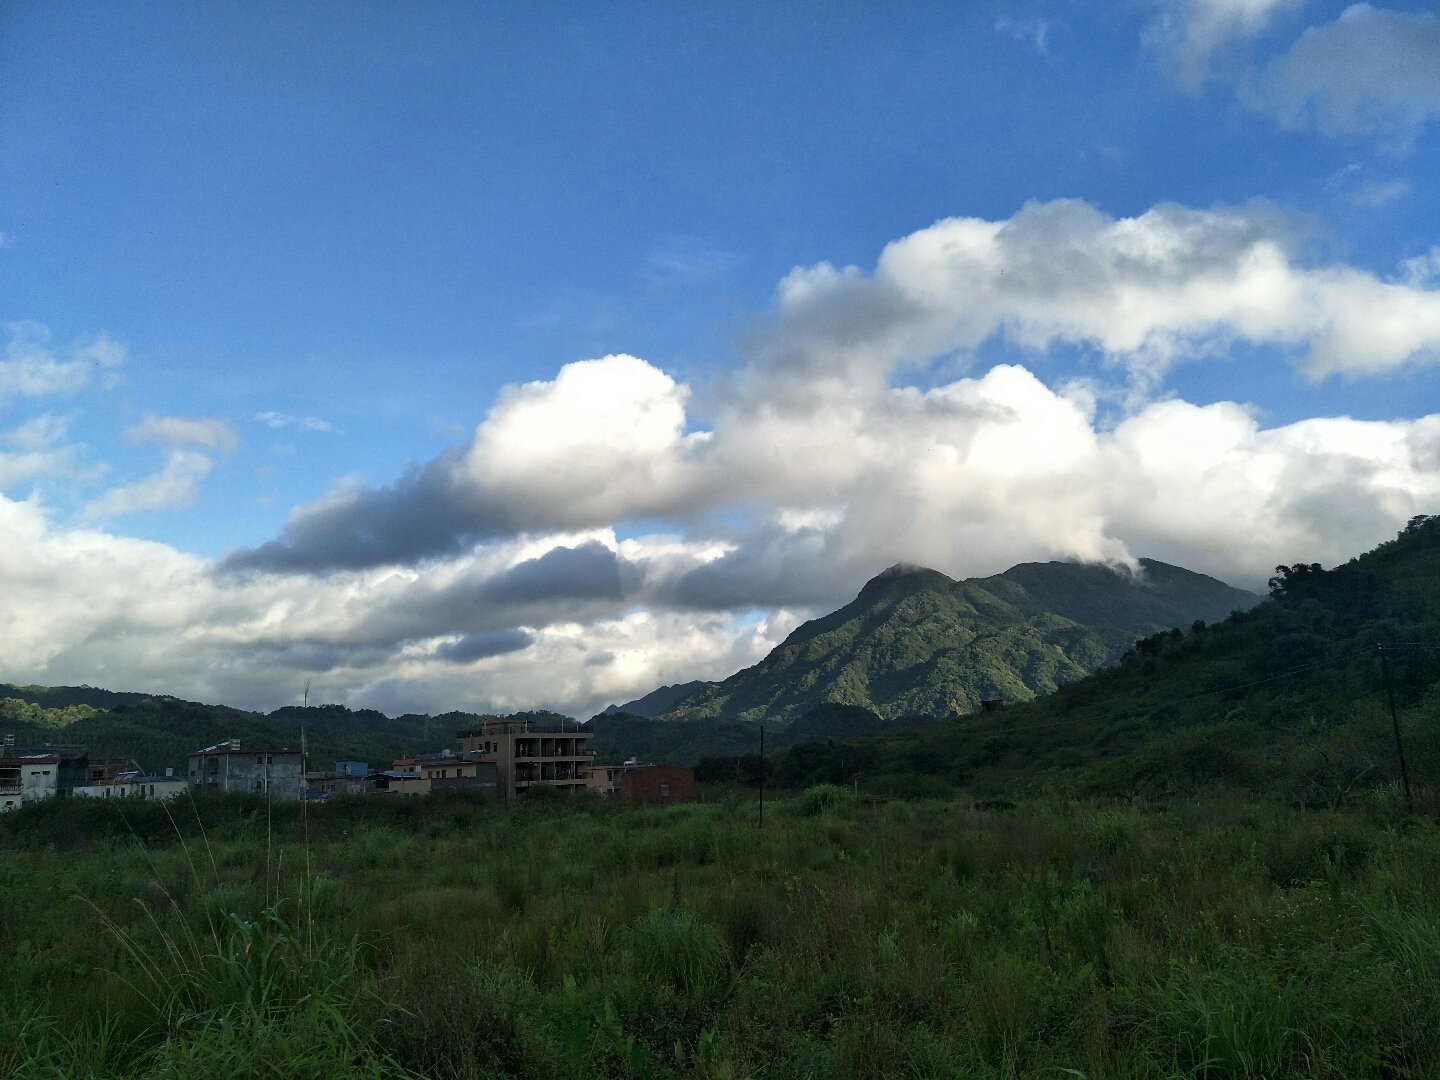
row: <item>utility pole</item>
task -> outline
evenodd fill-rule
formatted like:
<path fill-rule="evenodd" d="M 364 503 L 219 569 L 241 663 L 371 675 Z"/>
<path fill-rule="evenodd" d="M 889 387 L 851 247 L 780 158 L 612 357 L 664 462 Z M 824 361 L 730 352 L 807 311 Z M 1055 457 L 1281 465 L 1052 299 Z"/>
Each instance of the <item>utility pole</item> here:
<path fill-rule="evenodd" d="M 764 731 L 763 721 L 760 725 L 760 782 L 759 805 L 759 825 L 763 827 L 765 784 L 765 770 Z"/>
<path fill-rule="evenodd" d="M 1388 704 L 1396 746 L 1402 781 L 1408 812 L 1413 813 L 1413 805 L 1407 768 L 1390 672 L 1384 644 L 1377 645 L 1380 656 Z"/>

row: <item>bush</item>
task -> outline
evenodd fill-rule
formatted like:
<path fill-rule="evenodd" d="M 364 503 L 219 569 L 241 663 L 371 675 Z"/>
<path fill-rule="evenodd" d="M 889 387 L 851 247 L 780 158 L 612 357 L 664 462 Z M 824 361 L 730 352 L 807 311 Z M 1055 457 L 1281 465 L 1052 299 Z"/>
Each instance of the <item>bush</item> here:
<path fill-rule="evenodd" d="M 844 788 L 831 784 L 822 784 L 808 788 L 790 802 L 791 809 L 800 816 L 816 816 L 836 809 L 853 801 L 853 795 Z"/>

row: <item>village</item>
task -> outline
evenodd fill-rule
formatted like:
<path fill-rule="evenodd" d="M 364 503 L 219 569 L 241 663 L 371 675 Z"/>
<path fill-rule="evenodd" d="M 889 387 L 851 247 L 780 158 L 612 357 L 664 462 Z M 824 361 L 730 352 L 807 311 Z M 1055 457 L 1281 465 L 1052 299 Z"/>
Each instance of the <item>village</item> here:
<path fill-rule="evenodd" d="M 57 744 L 20 745 L 8 734 L 0 745 L 0 814 L 51 797 L 168 800 L 186 793 L 257 793 L 278 801 L 319 801 L 363 795 L 425 795 L 437 790 L 462 789 L 490 795 L 508 803 L 537 788 L 620 798 L 632 805 L 694 802 L 698 796 L 693 770 L 673 764 L 643 764 L 633 758 L 618 764 L 597 763 L 589 746 L 590 733 L 579 726 L 500 717 L 485 718 L 478 728 L 457 733 L 458 747 L 394 760 L 384 769 L 363 761 L 335 761 L 331 769 L 311 770 L 302 749 L 248 744 L 232 739 L 188 753 L 183 776 L 171 767 L 158 774 L 145 773 L 135 762 L 113 757 L 91 757 L 85 746 Z"/>

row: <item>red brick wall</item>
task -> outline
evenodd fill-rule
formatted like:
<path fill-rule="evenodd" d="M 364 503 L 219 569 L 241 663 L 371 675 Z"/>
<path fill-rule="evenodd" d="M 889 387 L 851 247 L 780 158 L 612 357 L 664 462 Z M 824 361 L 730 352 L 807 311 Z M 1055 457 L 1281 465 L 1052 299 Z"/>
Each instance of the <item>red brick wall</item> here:
<path fill-rule="evenodd" d="M 640 767 L 626 771 L 621 777 L 621 792 L 631 805 L 662 804 L 697 801 L 697 794 L 693 770 L 673 765 L 652 765 Z"/>

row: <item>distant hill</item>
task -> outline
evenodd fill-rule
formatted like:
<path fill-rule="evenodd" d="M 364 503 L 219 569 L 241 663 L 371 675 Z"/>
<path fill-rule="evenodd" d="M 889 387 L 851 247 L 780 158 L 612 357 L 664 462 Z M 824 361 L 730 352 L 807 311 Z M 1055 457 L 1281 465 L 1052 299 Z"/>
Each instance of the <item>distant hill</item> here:
<path fill-rule="evenodd" d="M 1024 701 L 1082 677 L 1119 658 L 1140 637 L 1253 607 L 1261 598 L 1200 574 L 1151 560 L 1142 560 L 1139 576 L 1101 566 L 1059 562 L 1022 564 L 993 577 L 956 581 L 935 570 L 902 564 L 888 569 L 866 584 L 854 601 L 831 614 L 800 626 L 761 662 L 718 683 L 705 684 L 662 713 L 662 719 L 677 721 L 791 721 L 826 703 L 861 707 L 887 720 L 976 712 L 984 700 Z"/>
<path fill-rule="evenodd" d="M 450 713 L 439 716 L 409 715 L 392 718 L 373 710 L 353 710 L 341 705 L 281 708 L 268 715 L 161 695 L 113 692 L 90 687 L 0 686 L 0 729 L 23 742 L 61 742 L 85 745 L 94 757 L 121 757 L 149 770 L 184 766 L 187 753 L 229 738 L 240 738 L 245 744 L 299 748 L 303 737 L 313 767 L 327 767 L 336 760 L 364 760 L 381 767 L 398 757 L 452 745 L 457 731 L 479 723 L 476 714 Z"/>
<path fill-rule="evenodd" d="M 698 680 L 661 687 L 637 699 L 618 705 L 611 705 L 604 710 L 602 715 L 613 715 L 619 713 L 646 718 L 653 718 L 669 710 L 686 697 L 709 684 Z"/>

